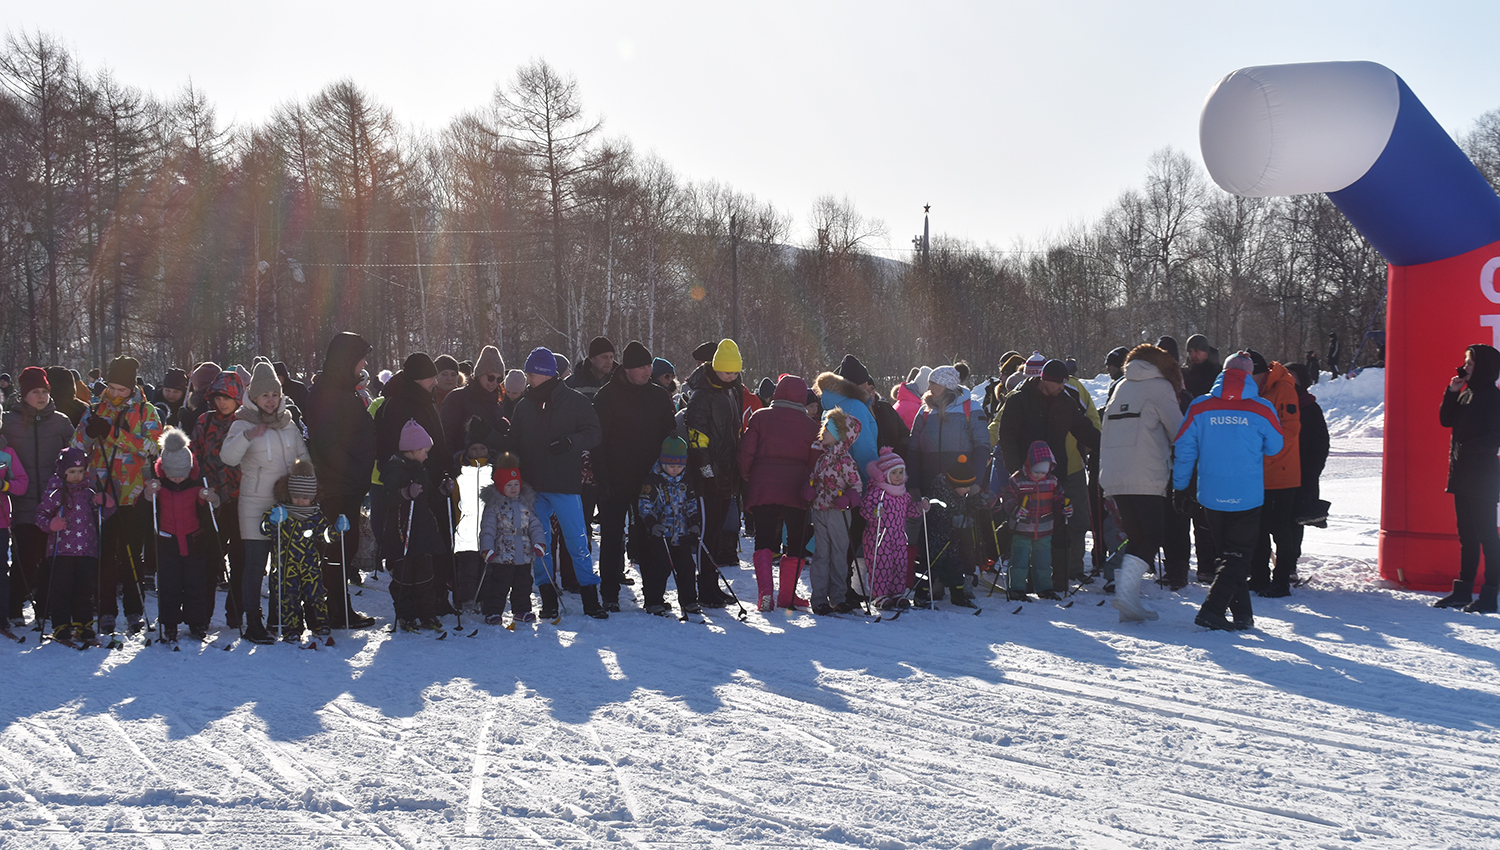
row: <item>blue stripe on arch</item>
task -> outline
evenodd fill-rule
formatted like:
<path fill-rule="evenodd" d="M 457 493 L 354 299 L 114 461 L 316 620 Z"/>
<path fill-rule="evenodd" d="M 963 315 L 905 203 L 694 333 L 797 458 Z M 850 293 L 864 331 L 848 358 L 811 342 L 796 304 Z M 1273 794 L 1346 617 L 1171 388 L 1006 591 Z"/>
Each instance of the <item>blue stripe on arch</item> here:
<path fill-rule="evenodd" d="M 1399 76 L 1400 102 L 1398 116 L 1385 150 L 1365 175 L 1346 188 L 1327 195 L 1391 265 L 1408 266 L 1448 259 L 1500 240 L 1500 199 L 1477 169 Z"/>

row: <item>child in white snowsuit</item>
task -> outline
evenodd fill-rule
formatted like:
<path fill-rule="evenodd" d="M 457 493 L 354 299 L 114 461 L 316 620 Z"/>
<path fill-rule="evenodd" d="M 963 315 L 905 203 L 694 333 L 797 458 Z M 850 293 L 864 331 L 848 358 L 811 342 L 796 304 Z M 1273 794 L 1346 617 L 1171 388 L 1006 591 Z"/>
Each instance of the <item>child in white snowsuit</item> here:
<path fill-rule="evenodd" d="M 863 488 L 857 465 L 849 452 L 860 434 L 860 422 L 839 409 L 831 409 L 825 414 L 817 445 L 823 449 L 815 461 L 809 485 L 815 546 L 809 569 L 812 611 L 820 616 L 853 610 L 846 601 L 847 589 L 846 582 L 851 519 L 849 511 L 858 501 Z"/>
<path fill-rule="evenodd" d="M 668 575 L 675 577 L 679 606 L 683 615 L 702 612 L 697 595 L 697 552 L 701 535 L 701 519 L 700 506 L 692 485 L 685 473 L 688 456 L 686 443 L 681 437 L 670 436 L 662 442 L 661 456 L 646 477 L 636 506 L 641 528 L 650 532 L 646 560 L 643 566 L 643 593 L 646 612 L 662 616 L 671 613 L 664 597 Z"/>
<path fill-rule="evenodd" d="M 536 492 L 522 482 L 518 458 L 508 452 L 498 458 L 492 472 L 493 485 L 485 487 L 480 493 L 483 510 L 478 544 L 484 560 L 484 570 L 478 581 L 478 596 L 486 624 L 501 625 L 507 598 L 510 602 L 513 621 L 535 623 L 536 617 L 532 610 L 532 561 L 546 553 L 546 533 L 534 510 Z"/>

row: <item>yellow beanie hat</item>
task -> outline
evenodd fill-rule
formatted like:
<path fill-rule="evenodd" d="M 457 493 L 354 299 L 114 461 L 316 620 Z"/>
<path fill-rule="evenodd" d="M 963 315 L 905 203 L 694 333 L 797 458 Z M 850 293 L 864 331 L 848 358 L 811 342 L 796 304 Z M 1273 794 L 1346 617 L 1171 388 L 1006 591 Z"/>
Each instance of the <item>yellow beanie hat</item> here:
<path fill-rule="evenodd" d="M 730 339 L 724 339 L 719 343 L 712 360 L 712 369 L 719 372 L 736 373 L 743 371 L 743 364 L 741 355 L 736 343 Z"/>

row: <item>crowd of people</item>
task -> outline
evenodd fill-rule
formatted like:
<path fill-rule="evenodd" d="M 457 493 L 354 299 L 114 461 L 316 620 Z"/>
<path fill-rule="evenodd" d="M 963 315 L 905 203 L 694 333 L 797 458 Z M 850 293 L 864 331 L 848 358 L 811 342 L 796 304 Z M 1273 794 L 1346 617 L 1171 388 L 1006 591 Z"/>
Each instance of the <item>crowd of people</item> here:
<path fill-rule="evenodd" d="M 1197 581 L 1211 585 L 1195 622 L 1214 631 L 1253 629 L 1252 594 L 1283 598 L 1294 591 L 1304 528 L 1327 524 L 1318 481 L 1329 451 L 1328 428 L 1309 388 L 1317 373 L 1243 350 L 1223 360 L 1202 334 L 1188 337 L 1183 359 L 1173 337 L 1109 352 L 1107 403 L 1097 408 L 1072 361 L 1010 351 L 983 380 L 964 363 L 918 367 L 886 390 L 853 354 L 818 376 L 782 375 L 750 387 L 736 342 L 703 343 L 687 378 L 636 340 L 621 351 L 599 336 L 579 361 L 536 347 L 515 370 L 489 345 L 473 361 L 411 353 L 396 372 L 369 373 L 370 344 L 348 331 L 331 340 L 320 370 L 301 382 L 281 362 L 171 369 L 152 387 L 129 356 L 84 376 L 61 367 L 30 367 L 0 380 L 5 406 L 0 453 L 0 530 L 6 542 L 0 602 L 12 628 L 28 624 L 77 646 L 111 635 L 148 629 L 145 597 L 158 591 L 157 636 L 208 638 L 220 587 L 226 628 L 257 644 L 374 626 L 374 618 L 352 608 L 349 586 L 366 580 L 353 557 L 367 528 L 389 580 L 397 630 L 443 630 L 443 618 L 472 611 L 494 626 L 558 619 L 565 593 L 577 593 L 584 614 L 604 620 L 628 599 L 650 614 L 683 616 L 738 601 L 721 567 L 739 564 L 741 536 L 751 537 L 756 609 L 799 608 L 821 616 L 947 605 L 973 608 L 981 591 L 1016 601 L 1052 600 L 1100 580 L 1124 622 L 1157 619 L 1140 598 L 1143 580 L 1177 593 L 1189 584 L 1192 547 L 1197 546 Z M 1471 346 L 1467 374 L 1488 376 L 1487 391 L 1460 375 L 1443 400 L 1442 418 L 1454 427 L 1455 495 L 1464 542 L 1463 583 L 1438 604 L 1494 612 L 1496 569 L 1472 598 L 1480 552 L 1500 554 L 1493 516 L 1500 476 L 1458 446 L 1500 441 L 1500 352 Z M 477 544 L 456 552 L 464 512 L 476 511 Z M 488 482 L 466 500 L 460 480 Z"/>

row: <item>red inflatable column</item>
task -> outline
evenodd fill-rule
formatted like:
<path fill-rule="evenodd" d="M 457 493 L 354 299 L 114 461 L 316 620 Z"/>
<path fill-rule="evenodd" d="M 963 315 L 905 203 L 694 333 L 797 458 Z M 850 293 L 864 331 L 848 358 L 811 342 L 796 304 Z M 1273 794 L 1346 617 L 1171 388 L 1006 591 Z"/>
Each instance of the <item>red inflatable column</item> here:
<path fill-rule="evenodd" d="M 1389 267 L 1386 324 L 1385 412 L 1382 517 L 1379 544 L 1380 576 L 1416 590 L 1448 591 L 1457 575 L 1459 557 L 1453 501 L 1445 495 L 1450 431 L 1440 425 L 1438 415 L 1442 395 L 1468 345 L 1482 341 L 1500 348 L 1500 289 L 1495 276 L 1500 267 L 1500 241 L 1455 257 L 1422 265 Z"/>

